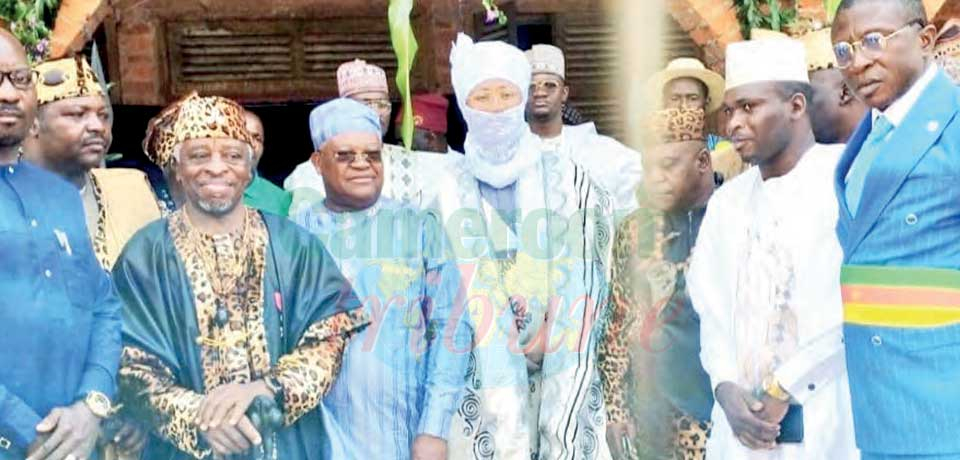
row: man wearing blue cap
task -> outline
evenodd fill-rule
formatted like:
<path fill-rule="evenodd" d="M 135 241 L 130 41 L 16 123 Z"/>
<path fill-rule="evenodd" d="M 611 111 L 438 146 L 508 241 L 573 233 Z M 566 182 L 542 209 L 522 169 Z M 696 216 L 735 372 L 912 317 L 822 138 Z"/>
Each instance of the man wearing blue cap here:
<path fill-rule="evenodd" d="M 310 127 L 315 149 L 313 163 L 324 181 L 325 199 L 297 213 L 294 220 L 320 237 L 361 299 L 373 323 L 346 346 L 339 377 L 320 405 L 325 433 L 323 440 L 322 458 L 447 459 L 446 440 L 464 380 L 470 334 L 455 306 L 458 302 L 459 273 L 455 264 L 443 256 L 446 239 L 438 219 L 381 195 L 383 180 L 379 116 L 370 108 L 351 99 L 338 99 L 316 107 L 310 115 Z"/>

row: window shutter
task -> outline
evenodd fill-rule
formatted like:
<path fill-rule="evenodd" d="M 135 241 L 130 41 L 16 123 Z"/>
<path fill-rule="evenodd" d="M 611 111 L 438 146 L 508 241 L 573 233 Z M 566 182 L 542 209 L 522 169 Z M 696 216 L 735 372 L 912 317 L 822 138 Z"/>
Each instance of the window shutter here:
<path fill-rule="evenodd" d="M 170 55 L 169 98 L 195 89 L 202 94 L 217 94 L 245 101 L 307 101 L 337 97 L 336 70 L 341 63 L 358 58 L 384 68 L 388 75 L 388 81 L 393 81 L 396 71 L 396 63 L 391 46 L 387 22 L 381 18 L 352 18 L 329 18 L 321 21 L 280 20 L 254 21 L 178 22 L 167 23 L 167 47 Z"/>
<path fill-rule="evenodd" d="M 618 50 L 615 31 L 613 26 L 605 15 L 593 13 L 577 13 L 556 15 L 555 34 L 557 46 L 564 50 L 566 62 L 566 80 L 571 89 L 570 104 L 580 112 L 586 119 L 594 122 L 601 133 L 617 137 L 623 134 L 623 122 L 621 100 L 614 97 L 611 90 L 616 71 L 616 58 Z"/>

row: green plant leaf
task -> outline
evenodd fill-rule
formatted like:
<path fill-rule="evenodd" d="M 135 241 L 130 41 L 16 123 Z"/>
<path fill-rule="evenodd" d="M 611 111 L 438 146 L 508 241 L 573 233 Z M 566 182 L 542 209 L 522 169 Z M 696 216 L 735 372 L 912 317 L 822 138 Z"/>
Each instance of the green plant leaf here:
<path fill-rule="evenodd" d="M 835 17 L 838 8 L 842 0 L 824 0 L 824 8 L 826 12 L 827 16 L 828 23 L 832 23 Z"/>
<path fill-rule="evenodd" d="M 397 58 L 398 66 L 396 78 L 396 83 L 402 99 L 403 121 L 401 128 L 401 136 L 405 147 L 409 150 L 412 145 L 414 126 L 414 119 L 411 101 L 410 76 L 418 48 L 417 40 L 413 32 L 410 17 L 413 6 L 413 0 L 391 0 L 388 9 L 388 18 L 392 45 Z"/>

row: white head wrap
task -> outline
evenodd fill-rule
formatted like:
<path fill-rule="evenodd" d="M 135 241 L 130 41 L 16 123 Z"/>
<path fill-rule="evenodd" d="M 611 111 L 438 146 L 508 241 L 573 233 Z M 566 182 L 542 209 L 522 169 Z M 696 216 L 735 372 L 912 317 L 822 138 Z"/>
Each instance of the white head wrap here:
<path fill-rule="evenodd" d="M 466 106 L 466 101 L 471 91 L 482 82 L 493 79 L 501 79 L 509 81 L 519 87 L 523 100 L 522 105 L 526 104 L 531 77 L 531 69 L 528 61 L 523 52 L 517 48 L 504 42 L 496 41 L 474 43 L 470 37 L 460 32 L 451 51 L 450 57 L 452 82 L 461 110 Z"/>
<path fill-rule="evenodd" d="M 522 51 L 504 42 L 488 42 L 474 43 L 471 38 L 460 33 L 450 53 L 451 76 L 459 107 L 467 123 L 468 130 L 464 145 L 465 159 L 469 169 L 477 179 L 497 188 L 501 188 L 516 182 L 520 175 L 539 159 L 539 151 L 524 146 L 523 139 L 533 136 L 524 118 L 524 114 L 531 78 L 531 69 L 528 61 Z M 520 104 L 497 113 L 490 113 L 468 107 L 466 102 L 470 93 L 477 85 L 492 79 L 501 79 L 511 82 L 519 88 L 522 100 Z"/>

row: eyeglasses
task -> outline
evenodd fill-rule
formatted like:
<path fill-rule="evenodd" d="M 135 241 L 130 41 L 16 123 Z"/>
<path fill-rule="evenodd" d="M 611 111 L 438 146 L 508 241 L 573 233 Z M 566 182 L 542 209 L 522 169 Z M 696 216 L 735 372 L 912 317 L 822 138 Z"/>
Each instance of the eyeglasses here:
<path fill-rule="evenodd" d="M 899 29 L 887 35 L 880 32 L 872 32 L 865 34 L 859 41 L 851 42 L 838 42 L 833 47 L 839 69 L 844 69 L 849 67 L 853 64 L 856 52 L 862 53 L 865 58 L 872 60 L 878 58 L 885 48 L 889 40 L 906 30 L 916 25 L 922 26 L 922 24 L 918 19 L 905 25 Z"/>
<path fill-rule="evenodd" d="M 26 90 L 32 87 L 36 81 L 36 71 L 29 69 L 17 69 L 10 71 L 0 71 L 0 86 L 2 86 L 4 79 L 8 79 L 14 87 L 19 90 Z"/>
<path fill-rule="evenodd" d="M 339 151 L 334 153 L 334 158 L 338 163 L 347 165 L 352 164 L 360 158 L 369 163 L 375 163 L 379 164 L 382 160 L 382 156 L 380 151 L 363 152 Z"/>
<path fill-rule="evenodd" d="M 548 93 L 553 93 L 559 90 L 561 86 L 559 82 L 553 81 L 544 81 L 532 82 L 529 88 L 529 92 L 533 93 L 540 90 L 544 90 Z"/>

